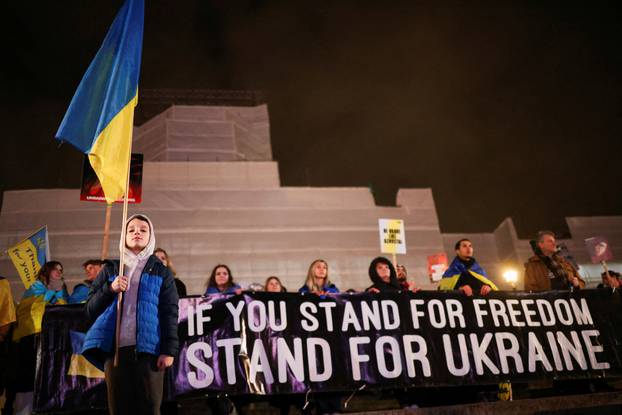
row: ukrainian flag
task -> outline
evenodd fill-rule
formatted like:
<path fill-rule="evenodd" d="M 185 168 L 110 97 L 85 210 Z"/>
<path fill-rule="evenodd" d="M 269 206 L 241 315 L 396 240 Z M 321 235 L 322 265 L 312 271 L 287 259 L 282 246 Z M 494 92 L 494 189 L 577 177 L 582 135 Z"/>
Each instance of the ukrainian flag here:
<path fill-rule="evenodd" d="M 19 274 L 27 290 L 36 280 L 36 276 L 42 266 L 50 259 L 47 226 L 44 226 L 27 238 L 19 243 L 9 248 L 7 252 Z"/>
<path fill-rule="evenodd" d="M 98 378 L 102 379 L 105 377 L 104 372 L 99 369 L 85 359 L 81 354 L 81 352 L 85 337 L 85 333 L 77 332 L 79 331 L 69 330 L 70 336 L 72 352 L 69 366 L 67 372 L 68 375 L 73 376 L 84 376 L 88 378 Z"/>
<path fill-rule="evenodd" d="M 100 181 L 108 204 L 123 197 L 126 187 L 129 165 L 133 124 L 134 108 L 137 102 L 144 22 L 144 0 L 126 0 L 111 26 L 100 48 L 79 85 L 56 135 L 57 140 L 69 142 L 83 152 L 88 155 L 90 162 Z"/>

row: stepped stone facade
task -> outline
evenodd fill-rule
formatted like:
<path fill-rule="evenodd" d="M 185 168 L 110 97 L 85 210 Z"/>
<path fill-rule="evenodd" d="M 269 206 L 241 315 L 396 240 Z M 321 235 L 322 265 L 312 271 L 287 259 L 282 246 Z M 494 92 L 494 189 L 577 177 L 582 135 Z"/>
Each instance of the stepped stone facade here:
<path fill-rule="evenodd" d="M 474 242 L 477 257 L 490 275 L 505 288 L 500 276 L 505 266 L 513 266 L 522 271 L 522 264 L 530 255 L 528 241 L 518 238 L 511 219 L 505 219 L 493 233 L 471 234 L 441 234 L 431 189 L 399 189 L 395 207 L 376 207 L 370 189 L 345 187 L 320 188 L 284 187 L 280 185 L 277 163 L 271 160 L 267 106 L 254 107 L 206 107 L 174 106 L 134 130 L 135 150 L 145 154 L 142 205 L 130 205 L 130 213 L 142 212 L 151 218 L 155 226 L 157 245 L 166 249 L 173 258 L 180 278 L 187 284 L 189 294 L 202 294 L 213 265 L 224 262 L 230 266 L 237 282 L 244 286 L 254 282 L 262 282 L 270 275 L 278 275 L 289 290 L 295 290 L 303 284 L 309 264 L 316 258 L 328 260 L 330 278 L 342 289 L 362 289 L 370 284 L 367 274 L 369 261 L 379 254 L 378 218 L 404 219 L 408 254 L 398 258 L 420 287 L 435 289 L 427 275 L 427 256 L 443 251 L 453 258 L 453 242 L 466 236 Z M 0 219 L 0 248 L 3 252 L 40 226 L 48 224 L 52 257 L 64 264 L 66 281 L 70 287 L 82 279 L 81 263 L 86 259 L 100 257 L 105 206 L 99 203 L 80 202 L 78 189 L 5 191 Z M 622 217 L 568 218 L 573 239 L 564 241 L 581 264 L 584 275 L 598 278 L 598 267 L 589 266 L 582 239 L 596 235 L 608 236 L 617 259 L 622 255 Z M 23 287 L 8 257 L 3 255 L 0 259 L 0 274 L 10 279 L 15 298 L 21 297 Z M 116 205 L 113 210 L 109 250 L 111 257 L 117 257 L 122 205 Z"/>

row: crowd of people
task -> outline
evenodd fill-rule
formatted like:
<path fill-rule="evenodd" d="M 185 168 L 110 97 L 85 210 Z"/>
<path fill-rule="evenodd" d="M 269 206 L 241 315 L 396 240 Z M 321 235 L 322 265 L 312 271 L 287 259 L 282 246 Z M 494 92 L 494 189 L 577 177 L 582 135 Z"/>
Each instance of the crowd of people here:
<path fill-rule="evenodd" d="M 119 276 L 120 261 L 89 259 L 83 265 L 86 279 L 69 292 L 63 278 L 63 265 L 57 261 L 49 261 L 40 268 L 36 282 L 29 287 L 15 308 L 6 279 L 0 279 L 0 342 L 4 348 L 0 356 L 3 369 L 19 365 L 20 371 L 2 370 L 0 388 L 6 388 L 7 402 L 3 413 L 28 413 L 34 384 L 36 339 L 41 330 L 41 320 L 46 304 L 71 304 L 84 303 L 87 317 L 92 323 L 84 341 L 83 356 L 105 372 L 110 413 L 158 413 L 162 400 L 164 370 L 172 365 L 179 348 L 177 338 L 178 298 L 187 295 L 185 284 L 177 277 L 172 259 L 164 249 L 156 247 L 154 224 L 145 215 L 134 215 L 126 222 L 126 236 L 119 246 L 123 253 L 125 271 Z M 525 291 L 583 289 L 585 283 L 571 262 L 558 253 L 555 235 L 548 231 L 541 231 L 533 243 L 534 254 L 525 265 Z M 455 243 L 455 255 L 438 286 L 440 290 L 455 290 L 467 296 L 484 296 L 499 289 L 475 258 L 473 243 L 468 239 L 461 239 Z M 368 272 L 371 284 L 365 291 L 372 293 L 420 291 L 414 282 L 408 280 L 406 266 L 394 264 L 383 256 L 371 260 Z M 341 292 L 329 277 L 329 264 L 322 258 L 311 262 L 303 285 L 298 289 L 299 293 L 325 296 Z M 240 294 L 244 289 L 235 282 L 231 268 L 224 263 L 214 266 L 207 280 L 204 295 L 223 294 Z M 272 274 L 261 284 L 251 284 L 250 290 L 280 293 L 288 291 L 279 278 Z M 317 409 L 321 414 L 339 411 L 341 395 L 331 395 L 317 401 Z M 617 289 L 620 285 L 620 274 L 613 270 L 602 274 L 601 288 Z M 114 365 L 114 345 L 119 342 L 118 365 Z M 212 412 L 227 411 L 226 406 L 213 404 Z M 120 333 L 116 333 L 117 310 L 120 310 Z M 117 307 L 118 293 L 123 293 L 121 307 Z M 13 343 L 11 358 L 8 345 Z"/>

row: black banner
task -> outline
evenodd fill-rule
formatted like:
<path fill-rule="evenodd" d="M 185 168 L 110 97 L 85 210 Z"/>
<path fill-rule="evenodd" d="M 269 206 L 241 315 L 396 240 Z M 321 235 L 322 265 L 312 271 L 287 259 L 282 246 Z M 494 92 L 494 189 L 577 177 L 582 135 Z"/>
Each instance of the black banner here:
<path fill-rule="evenodd" d="M 179 330 L 181 350 L 167 379 L 169 394 L 178 397 L 198 392 L 221 391 L 231 394 L 263 394 L 353 390 L 365 384 L 369 387 L 433 386 L 491 384 L 503 381 L 518 381 L 621 376 L 622 372 L 622 322 L 620 293 L 609 290 L 584 290 L 573 292 L 550 292 L 535 294 L 516 292 L 496 292 L 485 298 L 469 298 L 453 293 L 428 292 L 392 294 L 345 294 L 322 297 L 296 294 L 250 293 L 234 296 L 189 297 L 180 300 Z M 44 318 L 35 405 L 39 411 L 102 405 L 105 400 L 100 379 L 89 378 L 89 369 L 79 366 L 74 352 L 80 346 L 79 335 L 85 331 L 79 309 L 58 306 L 49 308 Z"/>

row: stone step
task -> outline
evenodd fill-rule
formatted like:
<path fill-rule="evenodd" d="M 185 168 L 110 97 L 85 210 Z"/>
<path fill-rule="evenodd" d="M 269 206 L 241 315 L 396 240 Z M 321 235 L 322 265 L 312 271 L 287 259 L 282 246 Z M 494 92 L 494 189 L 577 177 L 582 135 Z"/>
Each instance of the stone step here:
<path fill-rule="evenodd" d="M 355 209 L 375 207 L 373 198 L 368 188 L 319 188 L 284 187 L 275 189 L 224 189 L 202 190 L 193 189 L 179 190 L 143 188 L 143 203 L 139 206 L 132 206 L 133 210 L 156 208 L 171 208 L 187 210 L 206 208 L 283 208 L 344 209 L 348 208 Z M 4 193 L 2 214 L 75 209 L 100 210 L 101 204 L 79 201 L 79 189 L 35 189 L 33 190 L 11 191 Z"/>
<path fill-rule="evenodd" d="M 131 212 L 139 212 L 148 215 L 158 230 L 172 228 L 190 229 L 194 228 L 218 230 L 234 229 L 243 230 L 272 229 L 276 230 L 285 228 L 302 229 L 312 228 L 351 229 L 363 229 L 373 231 L 378 228 L 378 218 L 396 214 L 393 208 L 331 209 L 284 208 L 280 209 L 212 208 L 204 208 L 199 210 L 146 208 L 140 209 L 133 206 Z M 0 235 L 12 233 L 19 239 L 39 224 L 47 224 L 50 232 L 60 234 L 78 230 L 96 235 L 101 234 L 104 223 L 104 205 L 100 203 L 100 210 L 67 210 L 46 212 L 7 213 L 0 217 Z M 422 209 L 407 216 L 399 216 L 404 220 L 406 231 L 439 230 L 435 211 Z M 117 231 L 122 217 L 121 206 L 113 208 L 111 219 L 112 229 Z"/>

